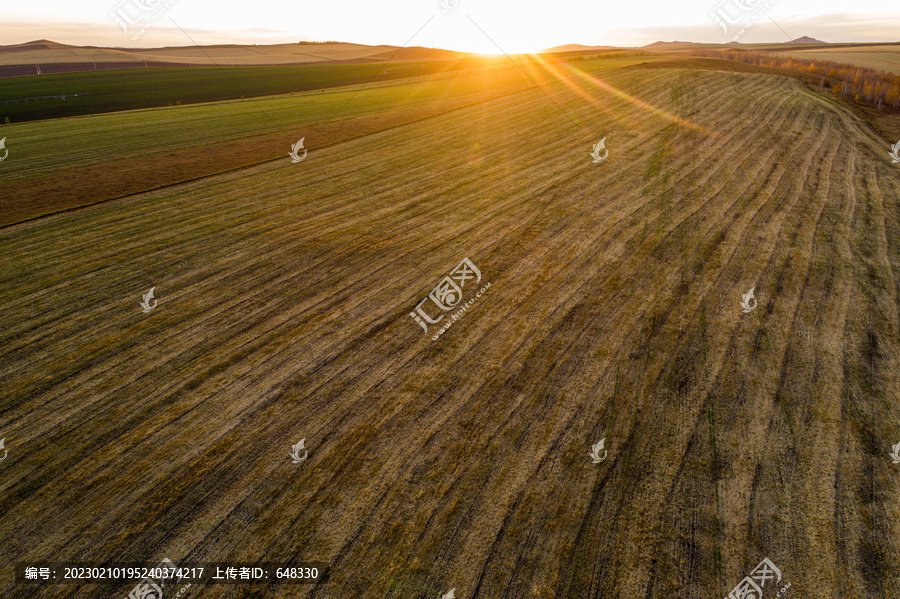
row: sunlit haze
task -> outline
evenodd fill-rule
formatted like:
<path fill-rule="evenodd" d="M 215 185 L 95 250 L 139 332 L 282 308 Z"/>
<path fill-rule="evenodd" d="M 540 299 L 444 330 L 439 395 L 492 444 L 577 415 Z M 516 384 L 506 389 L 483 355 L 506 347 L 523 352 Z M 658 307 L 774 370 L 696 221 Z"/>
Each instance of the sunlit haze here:
<path fill-rule="evenodd" d="M 658 41 L 729 42 L 709 16 L 720 0 L 609 2 L 604 1 L 560 0 L 552 2 L 518 2 L 510 0 L 459 0 L 459 6 L 447 15 L 440 12 L 437 0 L 398 0 L 390 3 L 359 0 L 324 2 L 257 0 L 250 2 L 234 0 L 174 0 L 165 17 L 136 42 L 117 27 L 109 15 L 123 0 L 44 0 L 40 2 L 5 2 L 0 10 L 0 44 L 14 44 L 42 38 L 74 45 L 149 47 L 223 43 L 272 43 L 331 40 L 375 45 L 379 44 L 433 47 L 472 52 L 528 52 L 566 44 L 639 46 Z M 775 0 L 765 16 L 741 37 L 741 42 L 778 42 L 806 35 L 829 42 L 868 41 L 896 41 L 900 30 L 900 7 L 895 0 L 859 0 L 851 4 L 834 0 Z"/>

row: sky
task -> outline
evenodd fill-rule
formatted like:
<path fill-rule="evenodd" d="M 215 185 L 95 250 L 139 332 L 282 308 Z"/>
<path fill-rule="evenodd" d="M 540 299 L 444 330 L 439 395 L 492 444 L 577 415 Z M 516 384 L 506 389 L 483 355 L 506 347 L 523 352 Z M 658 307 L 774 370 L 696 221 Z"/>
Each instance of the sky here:
<path fill-rule="evenodd" d="M 610 0 L 337 0 L 42 0 L 36 2 L 0 2 L 0 46 L 44 38 L 65 44 L 128 47 L 153 47 L 219 43 L 258 44 L 330 40 L 373 45 L 424 46 L 471 52 L 500 53 L 530 52 L 565 44 L 639 46 L 658 41 L 730 42 L 735 38 L 744 43 L 787 41 L 805 35 L 829 42 L 863 42 L 900 41 L 900 1 L 896 0 Z M 130 25 L 128 33 L 109 16 L 117 13 L 156 21 L 136 41 L 131 38 L 139 26 Z M 725 27 L 716 23 L 711 14 L 716 14 Z"/>

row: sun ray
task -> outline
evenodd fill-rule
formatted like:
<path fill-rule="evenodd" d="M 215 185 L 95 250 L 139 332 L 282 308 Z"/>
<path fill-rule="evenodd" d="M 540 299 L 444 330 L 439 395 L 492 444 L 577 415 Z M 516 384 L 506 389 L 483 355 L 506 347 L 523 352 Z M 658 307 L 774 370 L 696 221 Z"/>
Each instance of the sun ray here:
<path fill-rule="evenodd" d="M 631 95 L 594 76 L 593 76 L 567 63 L 563 66 L 573 74 L 590 84 L 673 123 L 695 130 L 711 137 L 718 137 L 718 134 L 679 116 L 674 115 Z M 610 109 L 596 98 L 583 89 L 568 76 L 539 54 L 532 55 L 543 68 L 552 75 L 594 106 L 603 110 L 612 116 Z"/>
<path fill-rule="evenodd" d="M 623 91 L 600 79 L 570 65 L 566 64 L 565 66 L 568 70 L 589 83 L 641 108 L 650 112 L 655 115 L 674 123 L 694 130 L 702 133 L 708 136 L 716 138 L 718 134 L 679 116 L 674 115 L 668 112 L 631 95 Z"/>

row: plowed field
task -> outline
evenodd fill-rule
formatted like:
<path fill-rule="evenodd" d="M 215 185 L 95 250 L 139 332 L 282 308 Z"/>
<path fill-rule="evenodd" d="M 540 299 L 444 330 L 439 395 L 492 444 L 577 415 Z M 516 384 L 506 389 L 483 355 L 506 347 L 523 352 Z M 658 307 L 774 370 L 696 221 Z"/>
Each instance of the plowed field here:
<path fill-rule="evenodd" d="M 27 586 L 11 582 L 13 561 L 208 561 L 327 562 L 327 574 L 317 585 L 191 587 L 185 598 L 435 598 L 455 587 L 457 598 L 722 598 L 767 556 L 790 584 L 786 598 L 897 598 L 900 594 L 900 472 L 887 453 L 900 439 L 900 169 L 887 156 L 890 147 L 849 110 L 778 75 L 669 69 L 592 71 L 568 62 L 542 71 L 545 87 L 498 95 L 313 150 L 301 164 L 281 159 L 0 229 L 0 410 L 0 432 L 10 456 L 0 464 L 0 545 L 5 555 L 0 597 L 122 598 L 134 584 Z M 461 306 L 491 285 L 436 341 L 431 338 L 456 309 L 425 333 L 409 314 L 466 257 L 481 271 L 480 281 L 465 284 Z M 603 437 L 609 457 L 595 465 L 587 453 Z M 303 437 L 309 458 L 294 465 L 288 452 Z M 151 286 L 159 305 L 147 314 L 137 304 Z M 588 152 L 603 137 L 609 155 L 595 164 Z M 753 287 L 757 306 L 745 314 L 740 299 Z M 442 311 L 429 300 L 423 307 L 434 318 Z"/>

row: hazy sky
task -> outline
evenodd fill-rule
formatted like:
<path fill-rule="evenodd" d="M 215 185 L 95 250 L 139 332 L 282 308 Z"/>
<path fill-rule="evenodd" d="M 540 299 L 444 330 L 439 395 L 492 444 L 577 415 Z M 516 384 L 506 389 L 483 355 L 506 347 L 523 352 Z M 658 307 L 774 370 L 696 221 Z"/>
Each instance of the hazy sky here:
<path fill-rule="evenodd" d="M 44 38 L 67 44 L 148 47 L 219 43 L 268 43 L 335 40 L 368 44 L 413 45 L 479 52 L 524 52 L 565 44 L 637 46 L 660 40 L 727 42 L 740 30 L 740 24 L 728 25 L 727 35 L 709 16 L 715 9 L 741 23 L 756 17 L 757 21 L 739 37 L 741 42 L 777 42 L 805 35 L 828 41 L 900 41 L 900 0 L 630 0 L 443 0 L 455 8 L 446 14 L 440 10 L 439 0 L 251 0 L 43 0 L 27 2 L 3 0 L 0 6 L 0 46 Z M 131 39 L 138 26 L 125 33 L 109 15 L 117 8 L 134 18 L 163 14 L 136 42 Z"/>

